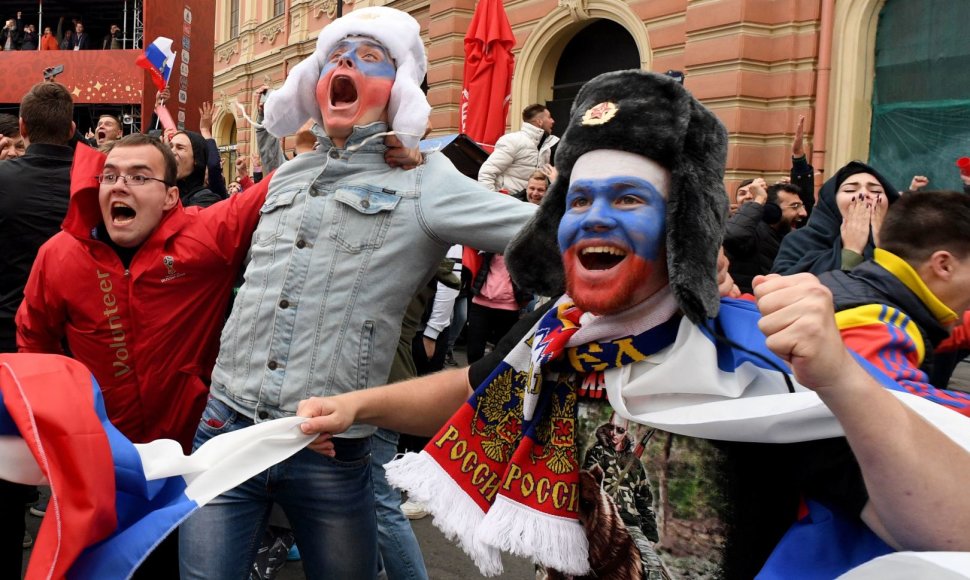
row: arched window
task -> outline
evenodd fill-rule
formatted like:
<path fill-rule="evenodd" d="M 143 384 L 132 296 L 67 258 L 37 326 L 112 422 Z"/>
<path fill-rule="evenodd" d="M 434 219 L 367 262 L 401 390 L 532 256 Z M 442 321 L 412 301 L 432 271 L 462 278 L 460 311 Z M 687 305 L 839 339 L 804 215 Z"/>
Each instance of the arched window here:
<path fill-rule="evenodd" d="M 577 33 L 565 47 L 556 67 L 553 88 L 553 98 L 545 104 L 554 118 L 557 120 L 553 132 L 560 137 L 566 128 L 570 108 L 578 91 L 584 83 L 602 73 L 613 71 L 640 68 L 640 56 L 635 40 L 623 26 L 611 20 L 599 19 Z M 604 56 L 604 47 L 609 47 L 608 56 Z"/>
<path fill-rule="evenodd" d="M 963 189 L 955 163 L 956 158 L 970 155 L 970 47 L 962 14 L 966 14 L 970 4 L 968 0 L 925 0 L 918 2 L 887 0 L 880 13 L 876 38 L 875 67 L 869 159 L 872 165 L 887 175 L 898 189 L 906 189 L 915 173 L 929 177 L 931 188 Z"/>

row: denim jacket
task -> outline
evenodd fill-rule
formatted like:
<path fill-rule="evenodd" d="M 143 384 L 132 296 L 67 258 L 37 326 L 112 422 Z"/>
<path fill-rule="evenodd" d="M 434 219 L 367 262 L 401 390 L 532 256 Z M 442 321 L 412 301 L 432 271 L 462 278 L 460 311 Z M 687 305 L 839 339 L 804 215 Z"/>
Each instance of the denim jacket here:
<path fill-rule="evenodd" d="M 488 190 L 464 176 L 441 153 L 428 154 L 424 164 L 411 171 L 391 168 L 384 163 L 383 122 L 354 129 L 344 148 L 337 148 L 326 136 L 318 133 L 319 148 L 288 161 L 273 175 L 252 243 L 250 261 L 221 340 L 220 352 L 212 376 L 212 395 L 257 422 L 294 414 L 299 401 L 310 396 L 334 395 L 385 383 L 396 348 L 404 311 L 415 292 L 429 280 L 452 243 L 501 253 L 514 234 L 530 219 L 536 206 Z M 371 426 L 355 425 L 344 436 L 361 438 L 375 431 Z"/>

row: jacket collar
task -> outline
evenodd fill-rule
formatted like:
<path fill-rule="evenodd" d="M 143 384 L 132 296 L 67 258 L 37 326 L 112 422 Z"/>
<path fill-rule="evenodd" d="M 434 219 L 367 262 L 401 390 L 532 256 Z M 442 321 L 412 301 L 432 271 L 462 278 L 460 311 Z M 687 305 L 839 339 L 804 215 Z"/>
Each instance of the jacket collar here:
<path fill-rule="evenodd" d="M 934 317 L 941 325 L 946 326 L 952 324 L 957 321 L 957 314 L 936 297 L 919 276 L 915 269 L 902 259 L 890 252 L 882 249 L 876 248 L 874 252 L 874 261 L 892 274 L 910 290 L 930 311 Z"/>
<path fill-rule="evenodd" d="M 521 127 L 521 131 L 527 135 L 533 142 L 537 147 L 545 133 L 542 129 L 532 124 L 524 121 Z"/>
<path fill-rule="evenodd" d="M 40 143 L 34 143 L 29 145 L 25 153 L 26 155 L 50 157 L 62 159 L 71 159 L 74 153 L 71 147 L 65 145 L 61 145 Z"/>
<path fill-rule="evenodd" d="M 386 149 L 384 142 L 383 134 L 389 130 L 387 124 L 381 120 L 366 125 L 354 126 L 351 134 L 345 141 L 344 149 L 355 152 L 360 151 L 378 152 L 383 153 Z M 310 130 L 318 140 L 318 150 L 326 152 L 336 147 L 324 131 L 323 127 L 315 123 Z"/>

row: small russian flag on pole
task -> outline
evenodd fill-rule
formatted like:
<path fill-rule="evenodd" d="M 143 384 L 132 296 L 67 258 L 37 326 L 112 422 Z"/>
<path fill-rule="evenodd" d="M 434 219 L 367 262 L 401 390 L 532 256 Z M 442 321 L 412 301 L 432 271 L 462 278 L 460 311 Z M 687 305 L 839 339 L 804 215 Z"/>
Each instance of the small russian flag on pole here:
<path fill-rule="evenodd" d="M 165 37 L 158 37 L 149 45 L 145 49 L 144 53 L 137 58 L 136 64 L 150 72 L 152 79 L 159 91 L 166 87 L 174 65 L 176 54 L 172 49 L 173 40 Z"/>

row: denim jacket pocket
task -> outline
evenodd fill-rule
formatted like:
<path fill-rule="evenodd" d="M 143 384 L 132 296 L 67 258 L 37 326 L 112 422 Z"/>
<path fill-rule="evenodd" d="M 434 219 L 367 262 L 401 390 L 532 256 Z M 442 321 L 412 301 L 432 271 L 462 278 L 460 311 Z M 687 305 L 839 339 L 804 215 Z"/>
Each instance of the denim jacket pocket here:
<path fill-rule="evenodd" d="M 210 397 L 200 419 L 199 429 L 213 436 L 227 431 L 231 428 L 237 417 L 237 412 L 220 400 Z"/>
<path fill-rule="evenodd" d="M 268 196 L 260 210 L 260 219 L 254 234 L 254 244 L 261 246 L 266 246 L 280 236 L 286 224 L 286 218 L 296 196 L 300 191 L 299 187 L 283 190 Z"/>
<path fill-rule="evenodd" d="M 391 213 L 402 199 L 393 192 L 376 187 L 349 185 L 338 187 L 334 195 L 336 204 L 330 236 L 342 250 L 352 253 L 358 253 L 365 250 L 378 248 L 382 245 L 391 221 Z"/>

